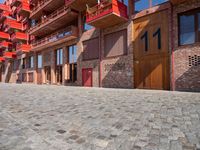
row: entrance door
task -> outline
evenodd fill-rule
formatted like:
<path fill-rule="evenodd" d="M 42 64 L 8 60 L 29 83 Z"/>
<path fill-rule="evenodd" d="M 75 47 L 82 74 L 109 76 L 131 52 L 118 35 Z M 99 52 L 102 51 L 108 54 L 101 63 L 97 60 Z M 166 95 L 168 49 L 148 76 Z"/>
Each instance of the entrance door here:
<path fill-rule="evenodd" d="M 165 10 L 160 12 L 134 20 L 134 83 L 135 88 L 154 89 L 159 89 L 168 90 L 169 88 L 169 55 L 168 57 L 169 49 L 168 45 L 169 41 L 169 32 L 168 25 L 169 27 L 168 18 L 168 10 Z"/>
<path fill-rule="evenodd" d="M 56 76 L 57 84 L 62 84 L 63 79 L 62 78 L 62 66 L 56 66 Z"/>
<path fill-rule="evenodd" d="M 0 63 L 0 82 L 2 82 L 2 67 Z"/>
<path fill-rule="evenodd" d="M 45 83 L 47 84 L 51 84 L 51 67 L 49 66 L 45 66 Z"/>
<path fill-rule="evenodd" d="M 88 87 L 92 87 L 92 68 L 88 68 L 86 69 L 82 69 L 82 82 L 83 86 Z"/>

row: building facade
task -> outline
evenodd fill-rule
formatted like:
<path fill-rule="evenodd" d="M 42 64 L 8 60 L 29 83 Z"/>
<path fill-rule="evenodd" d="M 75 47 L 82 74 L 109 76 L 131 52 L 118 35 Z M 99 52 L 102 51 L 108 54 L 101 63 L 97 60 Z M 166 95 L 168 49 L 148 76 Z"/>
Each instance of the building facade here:
<path fill-rule="evenodd" d="M 23 0 L 7 0 L 0 8 L 1 17 L 6 14 L 5 18 L 11 18 L 17 22 L 22 24 L 23 29 L 17 29 L 17 24 L 11 31 L 5 30 L 6 19 L 1 20 L 1 30 L 0 37 L 1 41 L 11 46 L 1 47 L 0 60 L 1 64 L 0 75 L 1 82 L 20 83 L 51 84 L 61 85 L 116 88 L 130 88 L 151 89 L 174 90 L 183 90 L 196 91 L 200 90 L 200 64 L 199 55 L 200 51 L 198 43 L 198 14 L 200 2 L 197 0 L 189 1 L 179 0 L 163 1 L 151 0 L 146 1 L 142 0 L 137 1 L 131 0 L 104 0 L 100 1 L 94 0 L 50 0 L 46 1 L 36 0 L 27 1 Z M 23 39 L 14 40 L 12 37 L 19 31 L 27 36 Z M 19 11 L 21 7 L 23 10 Z"/>

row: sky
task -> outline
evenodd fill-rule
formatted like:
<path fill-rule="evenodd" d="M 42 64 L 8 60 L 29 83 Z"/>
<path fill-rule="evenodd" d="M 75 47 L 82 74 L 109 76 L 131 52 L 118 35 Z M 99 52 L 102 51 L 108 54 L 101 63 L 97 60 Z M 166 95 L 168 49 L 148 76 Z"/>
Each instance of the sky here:
<path fill-rule="evenodd" d="M 0 3 L 3 3 L 4 1 L 5 0 L 0 0 Z"/>

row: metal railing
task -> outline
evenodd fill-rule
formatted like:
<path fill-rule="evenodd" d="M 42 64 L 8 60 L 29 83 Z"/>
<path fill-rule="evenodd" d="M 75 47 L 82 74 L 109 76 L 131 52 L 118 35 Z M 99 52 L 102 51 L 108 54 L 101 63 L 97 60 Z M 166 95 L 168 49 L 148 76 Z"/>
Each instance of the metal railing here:
<path fill-rule="evenodd" d="M 35 29 L 38 28 L 43 25 L 49 23 L 47 22 L 51 21 L 55 19 L 55 17 L 60 16 L 64 13 L 69 11 L 70 9 L 67 7 L 66 6 L 62 7 L 62 8 L 55 11 L 51 14 L 45 18 L 44 19 L 43 18 L 41 22 L 30 28 L 29 32 L 31 32 Z"/>
<path fill-rule="evenodd" d="M 75 35 L 78 30 L 77 27 L 73 26 L 70 26 L 60 31 L 50 35 L 42 39 L 36 41 L 32 43 L 32 47 L 36 47 L 40 45 L 44 45 L 48 43 L 57 41 L 63 38 L 73 35 Z"/>

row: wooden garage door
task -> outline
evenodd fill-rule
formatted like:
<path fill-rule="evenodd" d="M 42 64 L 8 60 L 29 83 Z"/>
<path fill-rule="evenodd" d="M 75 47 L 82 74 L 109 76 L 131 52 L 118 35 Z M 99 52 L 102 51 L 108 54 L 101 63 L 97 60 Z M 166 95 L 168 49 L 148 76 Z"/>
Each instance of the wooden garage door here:
<path fill-rule="evenodd" d="M 134 74 L 134 78 L 135 88 L 154 89 L 161 89 L 168 90 L 169 88 L 169 54 L 168 56 L 169 50 L 169 33 L 168 14 L 168 10 L 163 10 L 165 11 L 157 12 L 157 13 L 134 20 Z"/>

